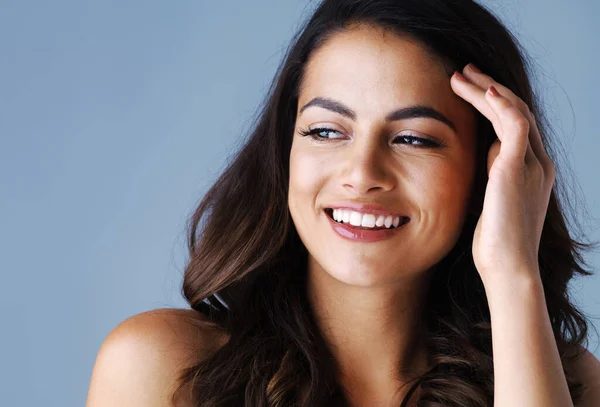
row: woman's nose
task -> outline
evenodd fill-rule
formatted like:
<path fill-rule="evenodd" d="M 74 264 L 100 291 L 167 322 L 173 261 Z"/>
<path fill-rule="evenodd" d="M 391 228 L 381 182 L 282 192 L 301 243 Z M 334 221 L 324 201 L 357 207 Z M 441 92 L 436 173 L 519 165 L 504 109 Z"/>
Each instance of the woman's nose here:
<path fill-rule="evenodd" d="M 352 143 L 348 148 L 347 153 L 344 159 L 344 168 L 341 175 L 341 181 L 345 187 L 352 190 L 356 195 L 362 195 L 367 193 L 372 190 L 381 190 L 386 191 L 392 189 L 394 185 L 394 175 L 389 166 L 389 153 L 384 145 L 377 140 L 373 140 Z"/>

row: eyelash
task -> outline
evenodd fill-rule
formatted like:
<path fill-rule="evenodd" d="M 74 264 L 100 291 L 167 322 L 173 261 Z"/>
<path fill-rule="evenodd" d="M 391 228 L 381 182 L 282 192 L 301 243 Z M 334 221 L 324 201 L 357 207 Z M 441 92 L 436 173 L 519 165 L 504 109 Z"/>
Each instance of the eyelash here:
<path fill-rule="evenodd" d="M 415 136 L 411 134 L 396 137 L 394 140 L 399 139 L 397 138 L 414 141 L 417 141 L 422 144 L 408 144 L 411 146 L 417 148 L 438 148 L 443 146 L 435 141 Z M 309 136 L 314 140 L 318 142 L 327 142 L 334 139 L 324 137 L 320 137 L 316 134 L 323 132 L 332 132 L 339 133 L 338 131 L 330 128 L 324 127 L 317 127 L 319 128 L 309 129 L 310 130 L 301 129 L 298 131 L 301 136 Z"/>

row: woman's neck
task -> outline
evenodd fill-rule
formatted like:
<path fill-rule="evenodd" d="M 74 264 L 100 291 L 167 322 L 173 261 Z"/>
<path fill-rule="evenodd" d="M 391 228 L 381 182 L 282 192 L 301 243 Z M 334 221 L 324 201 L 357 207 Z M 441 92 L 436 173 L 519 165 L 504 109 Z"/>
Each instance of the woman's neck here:
<path fill-rule="evenodd" d="M 345 284 L 329 274 L 318 265 L 309 261 L 307 285 L 307 297 L 320 329 L 338 364 L 341 373 L 340 382 L 353 400 L 363 396 L 362 405 L 376 405 L 364 401 L 388 400 L 397 393 L 405 394 L 409 387 L 400 389 L 402 385 L 421 374 L 428 368 L 427 354 L 423 339 L 424 327 L 422 318 L 426 294 L 428 286 L 427 275 L 406 278 L 402 281 L 396 281 L 393 286 L 361 287 Z"/>

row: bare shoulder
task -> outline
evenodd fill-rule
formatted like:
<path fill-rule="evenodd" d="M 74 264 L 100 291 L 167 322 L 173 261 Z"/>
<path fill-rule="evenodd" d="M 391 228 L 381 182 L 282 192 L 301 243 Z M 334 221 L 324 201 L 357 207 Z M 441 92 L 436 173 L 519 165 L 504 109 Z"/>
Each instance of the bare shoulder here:
<path fill-rule="evenodd" d="M 573 365 L 573 370 L 578 380 L 582 382 L 587 388 L 584 393 L 582 403 L 577 405 L 577 407 L 595 407 L 600 406 L 600 362 L 592 353 L 581 347 L 581 355 L 575 361 Z"/>
<path fill-rule="evenodd" d="M 97 356 L 92 374 L 86 407 L 120 406 L 132 406 L 162 407 L 171 406 L 171 396 L 176 387 L 178 376 L 183 369 L 192 365 L 201 357 L 224 343 L 225 335 L 217 330 L 207 329 L 203 323 L 207 321 L 202 314 L 194 310 L 162 308 L 141 313 L 128 318 L 115 327 L 104 340 Z"/>

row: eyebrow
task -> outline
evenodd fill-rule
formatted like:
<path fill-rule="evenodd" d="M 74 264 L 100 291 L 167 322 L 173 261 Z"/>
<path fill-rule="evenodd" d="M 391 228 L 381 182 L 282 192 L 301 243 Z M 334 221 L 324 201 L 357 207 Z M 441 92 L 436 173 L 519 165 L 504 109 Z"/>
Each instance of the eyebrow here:
<path fill-rule="evenodd" d="M 406 119 L 417 118 L 429 118 L 437 120 L 447 125 L 457 133 L 456 127 L 453 122 L 440 112 L 432 107 L 421 105 L 415 105 L 398 109 L 388 114 L 385 119 L 387 122 Z M 351 119 L 356 120 L 356 113 L 341 102 L 328 98 L 316 97 L 306 104 L 300 109 L 299 114 L 309 107 L 316 106 L 329 110 Z"/>

